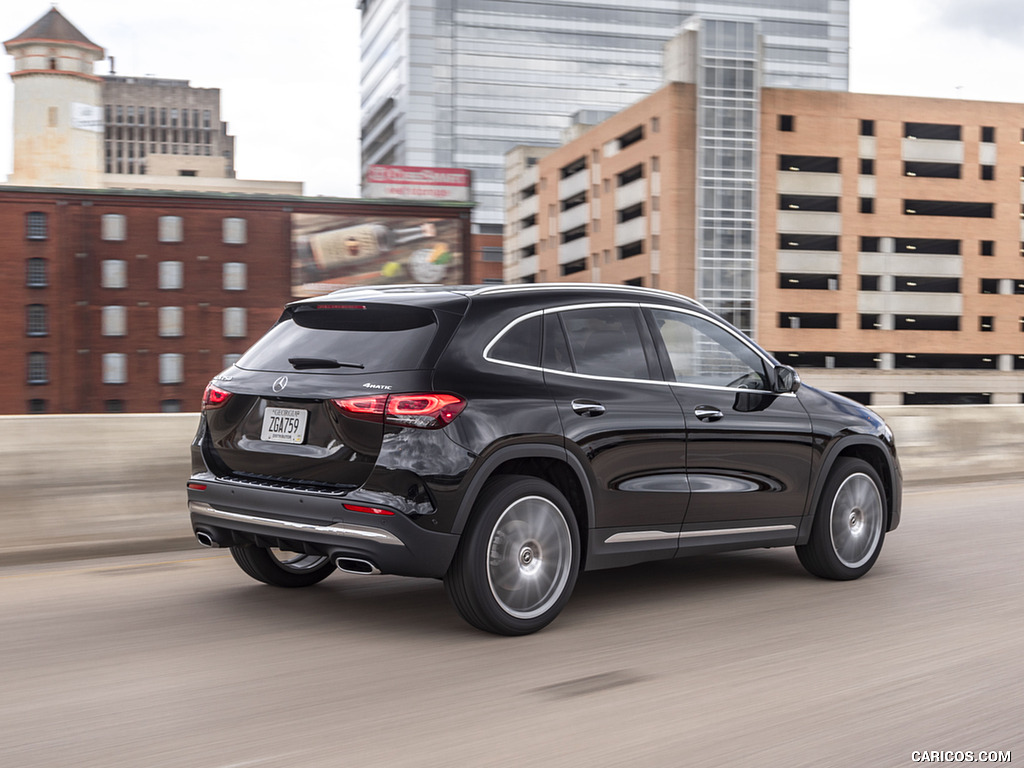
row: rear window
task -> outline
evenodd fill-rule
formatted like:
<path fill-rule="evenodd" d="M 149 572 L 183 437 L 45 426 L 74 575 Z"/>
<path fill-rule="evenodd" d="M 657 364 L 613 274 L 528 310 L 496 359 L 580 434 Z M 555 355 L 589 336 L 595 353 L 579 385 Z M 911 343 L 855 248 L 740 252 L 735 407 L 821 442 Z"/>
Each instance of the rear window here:
<path fill-rule="evenodd" d="M 299 369 L 315 373 L 344 374 L 414 369 L 421 367 L 423 358 L 437 331 L 436 318 L 431 310 L 419 307 L 373 304 L 304 304 L 286 309 L 279 322 L 238 360 L 236 366 L 249 370 L 292 372 Z"/>

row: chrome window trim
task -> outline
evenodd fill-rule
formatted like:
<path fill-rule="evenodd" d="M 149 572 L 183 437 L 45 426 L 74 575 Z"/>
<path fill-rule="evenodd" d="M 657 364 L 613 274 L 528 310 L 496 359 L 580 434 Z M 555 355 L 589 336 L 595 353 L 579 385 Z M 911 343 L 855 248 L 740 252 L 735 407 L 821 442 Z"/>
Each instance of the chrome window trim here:
<path fill-rule="evenodd" d="M 583 374 L 570 371 L 559 371 L 547 368 L 497 359 L 491 356 L 491 351 L 498 341 L 513 327 L 521 322 L 537 316 L 581 309 L 634 307 L 644 309 L 658 309 L 682 313 L 711 322 L 736 339 L 753 352 L 764 362 L 769 369 L 773 369 L 777 364 L 751 342 L 745 339 L 727 324 L 717 319 L 686 308 L 638 302 L 618 301 L 606 301 L 566 305 L 533 311 L 516 318 L 499 330 L 483 350 L 483 359 L 488 362 L 505 366 L 544 373 L 600 381 L 648 384 L 673 387 L 682 387 L 701 390 L 739 392 L 751 394 L 768 394 L 780 397 L 796 397 L 796 393 L 790 392 L 781 393 L 764 390 L 649 379 L 640 379 Z"/>
<path fill-rule="evenodd" d="M 397 536 L 383 529 L 365 526 L 349 525 L 320 525 L 265 518 L 218 509 L 205 502 L 189 501 L 188 507 L 191 512 L 232 521 L 252 523 L 285 530 L 296 530 L 309 533 L 319 533 L 373 541 L 380 544 L 406 546 Z"/>
<path fill-rule="evenodd" d="M 797 526 L 790 524 L 779 525 L 757 526 L 723 529 L 716 529 L 676 532 L 656 531 L 634 531 L 617 533 L 605 539 L 605 544 L 644 542 L 662 540 L 710 537 L 715 536 L 728 536 L 752 533 L 767 533 L 774 532 L 795 531 Z"/>

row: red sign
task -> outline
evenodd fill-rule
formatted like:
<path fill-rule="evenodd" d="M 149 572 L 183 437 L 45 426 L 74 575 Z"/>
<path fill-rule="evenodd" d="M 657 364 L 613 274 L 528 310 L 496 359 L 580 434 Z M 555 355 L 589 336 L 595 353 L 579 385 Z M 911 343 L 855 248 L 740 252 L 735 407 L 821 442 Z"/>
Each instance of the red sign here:
<path fill-rule="evenodd" d="M 384 165 L 371 165 L 367 174 L 364 194 L 371 198 L 387 198 L 413 200 L 468 202 L 470 198 L 471 184 L 470 170 L 454 168 L 434 168 Z"/>

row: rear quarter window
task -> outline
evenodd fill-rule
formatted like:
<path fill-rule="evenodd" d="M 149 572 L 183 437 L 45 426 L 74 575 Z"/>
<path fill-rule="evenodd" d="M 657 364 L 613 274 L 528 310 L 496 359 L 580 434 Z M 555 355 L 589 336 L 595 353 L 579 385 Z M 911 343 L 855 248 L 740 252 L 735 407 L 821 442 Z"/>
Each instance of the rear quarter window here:
<path fill-rule="evenodd" d="M 538 315 L 520 321 L 508 327 L 492 344 L 487 352 L 487 356 L 494 361 L 504 362 L 535 367 L 540 363 L 540 344 L 542 317 Z"/>

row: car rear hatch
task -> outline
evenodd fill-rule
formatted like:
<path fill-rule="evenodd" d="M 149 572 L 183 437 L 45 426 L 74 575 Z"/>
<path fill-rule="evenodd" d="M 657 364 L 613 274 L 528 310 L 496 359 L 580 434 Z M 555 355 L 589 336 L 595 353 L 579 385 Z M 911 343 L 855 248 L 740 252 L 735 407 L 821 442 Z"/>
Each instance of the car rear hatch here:
<path fill-rule="evenodd" d="M 331 492 L 345 491 L 363 485 L 375 464 L 386 428 L 379 413 L 389 393 L 430 392 L 432 365 L 450 338 L 465 309 L 465 298 L 449 294 L 451 299 L 430 305 L 337 300 L 331 297 L 289 305 L 276 325 L 232 367 L 213 380 L 204 398 L 207 438 L 203 441 L 206 463 L 217 475 L 259 484 Z"/>

